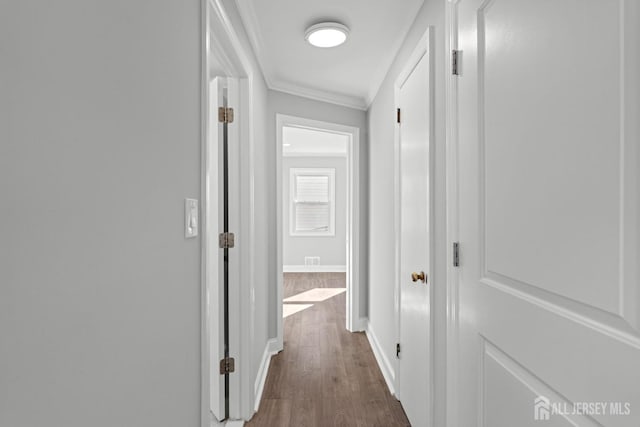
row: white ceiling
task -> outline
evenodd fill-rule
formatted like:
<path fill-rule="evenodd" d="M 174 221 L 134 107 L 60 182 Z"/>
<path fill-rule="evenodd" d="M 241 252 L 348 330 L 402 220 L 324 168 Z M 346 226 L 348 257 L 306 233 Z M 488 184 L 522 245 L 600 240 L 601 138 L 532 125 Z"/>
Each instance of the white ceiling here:
<path fill-rule="evenodd" d="M 239 11 L 268 85 L 272 89 L 361 109 L 366 109 L 377 92 L 403 40 L 424 0 L 235 0 Z M 350 35 L 346 43 L 336 48 L 324 49 L 311 46 L 304 39 L 305 29 L 311 25 L 325 20 L 341 22 L 350 28 Z"/>

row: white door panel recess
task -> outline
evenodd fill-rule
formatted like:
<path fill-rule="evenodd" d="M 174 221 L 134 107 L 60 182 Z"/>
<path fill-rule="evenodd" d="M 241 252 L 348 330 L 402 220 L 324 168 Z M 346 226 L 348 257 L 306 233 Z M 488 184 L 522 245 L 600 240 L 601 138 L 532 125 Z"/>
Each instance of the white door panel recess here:
<path fill-rule="evenodd" d="M 396 97 L 399 109 L 398 141 L 398 181 L 400 200 L 399 224 L 400 228 L 399 263 L 399 311 L 400 315 L 399 362 L 399 377 L 397 394 L 412 425 L 417 426 L 430 426 L 432 418 L 432 331 L 431 306 L 433 285 L 430 280 L 433 262 L 433 150 L 434 142 L 433 131 L 431 38 L 428 31 L 409 61 L 396 86 Z"/>
<path fill-rule="evenodd" d="M 460 426 L 520 427 L 545 425 L 614 426 L 640 426 L 640 277 L 637 270 L 640 262 L 640 174 L 639 94 L 640 72 L 640 6 L 636 0 L 535 1 L 525 0 L 461 0 L 451 5 L 454 26 L 452 37 L 460 52 L 459 76 L 453 76 L 453 98 L 458 104 L 454 157 L 457 185 L 449 196 L 459 203 L 451 218 L 459 218 L 456 231 L 461 250 L 454 304 L 450 319 L 456 353 L 448 355 L 458 379 L 449 376 L 449 385 L 455 392 L 448 411 Z"/>

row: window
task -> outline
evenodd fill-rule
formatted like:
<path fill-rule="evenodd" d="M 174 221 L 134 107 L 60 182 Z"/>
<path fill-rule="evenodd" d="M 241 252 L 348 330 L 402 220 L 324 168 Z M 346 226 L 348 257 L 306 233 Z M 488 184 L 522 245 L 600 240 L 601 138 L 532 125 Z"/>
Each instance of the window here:
<path fill-rule="evenodd" d="M 335 236 L 335 168 L 290 168 L 290 198 L 291 202 L 290 217 L 290 234 L 301 236 Z"/>

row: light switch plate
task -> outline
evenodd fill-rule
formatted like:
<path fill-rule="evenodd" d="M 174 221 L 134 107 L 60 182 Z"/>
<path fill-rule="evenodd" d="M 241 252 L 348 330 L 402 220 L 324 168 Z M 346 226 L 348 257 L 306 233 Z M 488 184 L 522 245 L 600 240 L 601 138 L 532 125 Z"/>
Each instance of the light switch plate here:
<path fill-rule="evenodd" d="M 185 201 L 185 238 L 193 238 L 198 236 L 199 223 L 198 206 L 198 200 L 186 198 Z"/>

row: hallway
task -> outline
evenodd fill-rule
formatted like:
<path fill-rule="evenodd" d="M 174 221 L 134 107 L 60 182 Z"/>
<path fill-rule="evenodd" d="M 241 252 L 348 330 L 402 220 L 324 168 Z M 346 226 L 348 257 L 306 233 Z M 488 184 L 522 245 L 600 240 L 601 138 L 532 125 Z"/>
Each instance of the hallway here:
<path fill-rule="evenodd" d="M 345 301 L 346 293 L 342 292 L 321 302 L 308 301 L 312 306 L 284 318 L 284 342 L 285 350 L 272 358 L 259 410 L 246 425 L 251 427 L 266 426 L 368 426 L 409 426 L 408 422 L 400 404 L 389 392 L 364 333 L 349 333 L 345 328 Z M 285 299 L 316 288 L 343 288 L 345 284 L 345 273 L 286 273 L 284 281 L 284 295 Z"/>
<path fill-rule="evenodd" d="M 640 427 L 640 0 L 266 0 L 99 1 L 95 0 L 1 0 L 0 17 L 0 427 L 332 427 L 532 427 L 563 426 Z"/>

